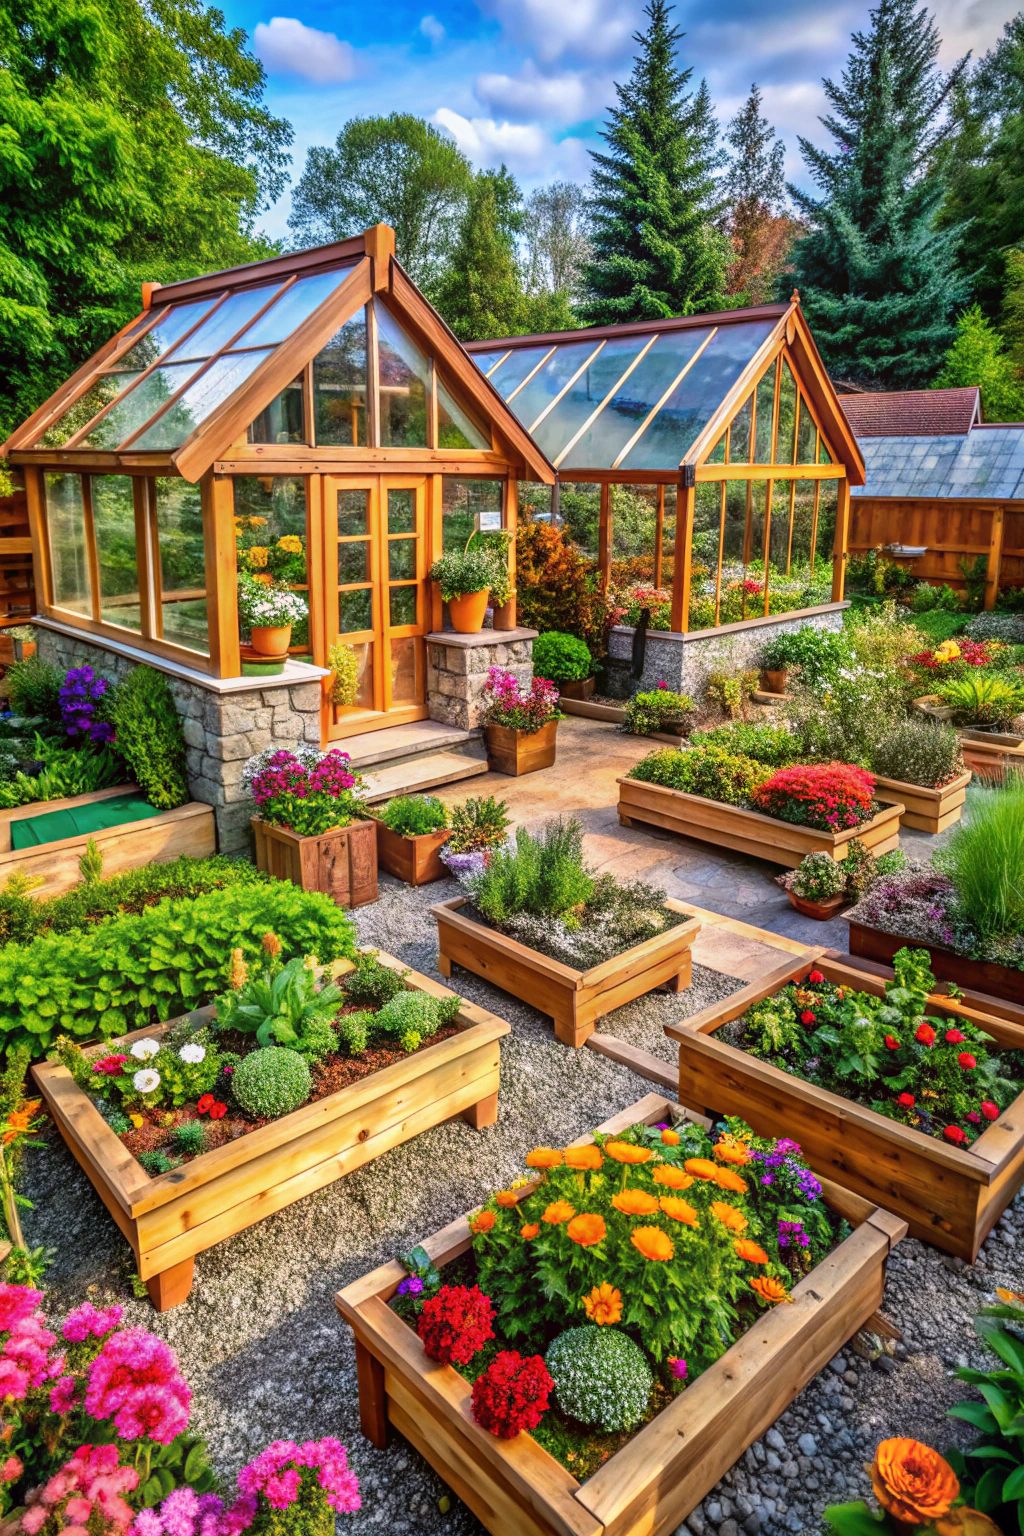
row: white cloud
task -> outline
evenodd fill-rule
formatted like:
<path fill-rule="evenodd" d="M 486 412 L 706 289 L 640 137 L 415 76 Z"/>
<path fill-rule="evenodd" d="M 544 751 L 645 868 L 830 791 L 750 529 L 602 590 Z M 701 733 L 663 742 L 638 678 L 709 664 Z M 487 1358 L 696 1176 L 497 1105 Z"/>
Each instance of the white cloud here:
<path fill-rule="evenodd" d="M 269 72 L 299 76 L 317 85 L 329 85 L 349 80 L 356 74 L 355 53 L 350 44 L 338 38 L 334 33 L 326 32 L 307 26 L 296 18 L 274 17 L 268 24 L 260 23 L 254 28 L 255 53 Z"/>
<path fill-rule="evenodd" d="M 535 118 L 562 125 L 580 122 L 601 113 L 609 100 L 611 83 L 603 77 L 599 80 L 587 72 L 567 71 L 550 75 L 541 74 L 532 60 L 526 63 L 517 75 L 483 73 L 477 76 L 474 86 L 475 94 L 482 105 L 497 116 L 503 115 L 509 119 L 523 121 Z"/>
<path fill-rule="evenodd" d="M 427 14 L 421 19 L 418 29 L 421 35 L 425 37 L 432 45 L 437 46 L 446 38 L 446 31 L 442 23 L 432 14 Z"/>
<path fill-rule="evenodd" d="M 589 157 L 582 141 L 574 137 L 555 141 L 537 124 L 520 124 L 480 117 L 468 118 L 445 106 L 433 113 L 433 122 L 451 135 L 462 151 L 477 168 L 495 168 L 504 162 L 515 175 L 531 179 L 539 177 L 545 181 L 557 178 L 584 179 L 589 172 Z"/>
<path fill-rule="evenodd" d="M 481 10 L 499 22 L 508 39 L 532 53 L 542 65 L 553 65 L 565 59 L 576 59 L 590 62 L 619 60 L 632 52 L 631 38 L 641 17 L 641 7 L 636 0 L 543 0 L 476 0 Z"/>

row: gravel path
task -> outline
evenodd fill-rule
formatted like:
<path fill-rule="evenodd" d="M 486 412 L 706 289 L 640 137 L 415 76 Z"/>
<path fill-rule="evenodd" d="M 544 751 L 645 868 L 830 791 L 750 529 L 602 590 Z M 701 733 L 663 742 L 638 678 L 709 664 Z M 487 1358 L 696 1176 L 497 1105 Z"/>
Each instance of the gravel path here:
<path fill-rule="evenodd" d="M 454 1496 L 447 1515 L 438 1510 L 445 1487 L 413 1450 L 398 1438 L 385 1454 L 372 1449 L 359 1433 L 353 1347 L 332 1303 L 336 1290 L 450 1221 L 522 1171 L 522 1158 L 539 1140 L 562 1145 L 648 1092 L 651 1084 L 594 1052 L 569 1050 L 555 1041 L 549 1021 L 514 998 L 459 970 L 457 990 L 513 1023 L 514 1031 L 503 1044 L 500 1122 L 482 1133 L 459 1121 L 436 1128 L 196 1259 L 196 1282 L 187 1304 L 161 1316 L 133 1295 L 131 1253 L 56 1133 L 47 1131 L 45 1146 L 28 1153 L 26 1191 L 37 1207 L 25 1219 L 27 1240 L 57 1250 L 49 1278 L 54 1312 L 84 1299 L 125 1304 L 127 1321 L 153 1329 L 176 1349 L 194 1390 L 193 1424 L 208 1436 L 215 1465 L 229 1476 L 271 1439 L 336 1435 L 347 1444 L 362 1485 L 363 1511 L 338 1526 L 355 1536 L 384 1528 L 398 1536 L 477 1536 L 483 1528 Z M 906 1337 L 896 1354 L 872 1364 L 848 1350 L 817 1378 L 681 1527 L 682 1536 L 738 1536 L 738 1531 L 819 1532 L 824 1503 L 860 1496 L 868 1490 L 862 1467 L 879 1439 L 898 1432 L 947 1446 L 958 1427 L 943 1414 L 963 1393 L 951 1374 L 955 1364 L 982 1363 L 969 1317 L 998 1283 L 1024 1289 L 1024 1203 L 1022 1198 L 1000 1224 L 973 1269 L 910 1240 L 891 1259 L 885 1306 Z M 385 880 L 378 903 L 355 914 L 360 937 L 436 978 L 436 930 L 428 906 L 455 890 L 441 883 L 416 891 Z M 695 966 L 693 986 L 681 995 L 653 994 L 609 1016 L 607 1031 L 672 1060 L 661 1026 L 735 990 L 731 980 Z"/>

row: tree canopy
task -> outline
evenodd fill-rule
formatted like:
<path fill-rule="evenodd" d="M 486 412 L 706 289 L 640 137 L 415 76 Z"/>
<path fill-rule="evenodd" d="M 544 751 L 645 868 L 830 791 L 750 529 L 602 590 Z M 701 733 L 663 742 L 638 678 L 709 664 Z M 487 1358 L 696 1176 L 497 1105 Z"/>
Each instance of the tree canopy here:
<path fill-rule="evenodd" d="M 743 107 L 726 129 L 726 139 L 733 153 L 722 185 L 727 204 L 725 226 L 734 251 L 725 290 L 738 303 L 759 305 L 774 297 L 776 285 L 799 227 L 785 210 L 786 193 L 784 171 L 785 146 L 763 115 L 761 92 L 755 82 Z"/>
<path fill-rule="evenodd" d="M 958 319 L 955 339 L 934 382 L 936 388 L 979 386 L 981 391 L 983 419 L 994 422 L 1016 422 L 1024 419 L 1024 390 L 1001 336 L 976 302 Z"/>

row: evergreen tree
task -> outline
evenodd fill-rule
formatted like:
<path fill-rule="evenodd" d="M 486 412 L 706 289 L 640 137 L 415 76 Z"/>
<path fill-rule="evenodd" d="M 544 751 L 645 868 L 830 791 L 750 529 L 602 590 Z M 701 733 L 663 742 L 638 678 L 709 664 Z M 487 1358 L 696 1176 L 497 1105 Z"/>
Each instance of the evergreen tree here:
<path fill-rule="evenodd" d="M 979 305 L 975 303 L 957 321 L 956 339 L 946 355 L 943 367 L 933 383 L 935 388 L 978 386 L 981 390 L 983 418 L 991 422 L 1024 421 L 1024 388 L 999 333 L 985 315 Z"/>
<path fill-rule="evenodd" d="M 924 172 L 941 136 L 941 118 L 949 95 L 963 78 L 963 62 L 944 78 L 935 65 L 940 40 L 933 20 L 911 0 L 882 0 L 870 14 L 870 30 L 852 35 L 853 47 L 840 82 L 824 81 L 831 112 L 820 120 L 836 144 L 831 152 L 800 139 L 801 152 L 822 195 L 820 199 L 789 189 L 810 230 L 793 249 L 792 274 L 827 365 L 834 374 L 896 389 L 928 383 L 953 339 L 955 310 L 967 291 L 954 266 L 954 231 L 937 232 L 934 219 L 943 193 L 939 181 Z"/>
<path fill-rule="evenodd" d="M 1014 249 L 1005 254 L 1006 280 L 1002 309 L 1002 332 L 1012 363 L 1019 377 L 1024 378 L 1024 250 Z"/>
<path fill-rule="evenodd" d="M 785 210 L 784 145 L 763 115 L 761 93 L 755 82 L 744 105 L 727 129 L 726 138 L 734 152 L 722 187 L 727 203 L 725 226 L 733 251 L 725 292 L 744 304 L 761 304 L 772 298 L 798 227 Z"/>
<path fill-rule="evenodd" d="M 593 153 L 591 212 L 593 257 L 583 273 L 587 296 L 581 311 L 590 323 L 608 323 L 689 314 L 716 306 L 723 290 L 728 244 L 715 222 L 719 210 L 714 174 L 721 163 L 717 127 L 706 82 L 687 94 L 692 71 L 677 68 L 677 45 L 683 34 L 671 25 L 668 0 L 650 0 L 644 11 L 651 25 L 634 36 L 639 48 L 629 82 L 616 88 L 618 100 L 602 133 L 609 153 Z"/>

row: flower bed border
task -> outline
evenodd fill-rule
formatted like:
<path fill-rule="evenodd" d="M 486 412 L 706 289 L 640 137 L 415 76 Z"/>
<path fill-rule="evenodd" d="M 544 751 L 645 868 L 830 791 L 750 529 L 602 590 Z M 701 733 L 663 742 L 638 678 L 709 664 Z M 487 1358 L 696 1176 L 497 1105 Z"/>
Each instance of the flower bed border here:
<path fill-rule="evenodd" d="M 936 835 L 961 819 L 967 788 L 974 774 L 969 767 L 965 772 L 935 789 L 880 776 L 875 776 L 876 798 L 884 804 L 902 803 L 904 809 L 900 825 Z"/>
<path fill-rule="evenodd" d="M 556 756 L 556 735 L 558 719 L 548 721 L 536 731 L 529 732 L 491 723 L 484 724 L 484 733 L 490 770 L 512 776 L 518 776 L 553 766 Z"/>
<path fill-rule="evenodd" d="M 355 1335 L 361 1430 L 377 1448 L 386 1448 L 390 1425 L 411 1442 L 494 1536 L 669 1536 L 729 1468 L 882 1303 L 887 1255 L 906 1233 L 906 1223 L 825 1180 L 825 1200 L 855 1226 L 854 1232 L 792 1289 L 793 1302 L 760 1316 L 742 1338 L 582 1485 L 525 1431 L 507 1442 L 488 1433 L 471 1417 L 471 1385 L 453 1368 L 427 1359 L 417 1335 L 386 1306 L 406 1272 L 398 1261 L 383 1266 L 336 1294 L 336 1306 Z M 422 1243 L 439 1268 L 466 1252 L 471 1245 L 470 1212 Z M 651 1124 L 668 1117 L 672 1102 L 652 1093 L 597 1128 L 610 1135 L 640 1121 Z"/>
<path fill-rule="evenodd" d="M 262 817 L 254 815 L 251 819 L 255 840 L 256 862 L 259 870 L 276 878 L 290 880 L 302 889 L 326 894 L 339 906 L 353 908 L 374 902 L 378 897 L 376 820 L 359 820 L 317 836 L 302 836 L 285 827 L 264 821 Z"/>
<path fill-rule="evenodd" d="M 377 819 L 377 859 L 380 868 L 413 886 L 419 886 L 446 877 L 449 873 L 440 858 L 440 851 L 451 836 L 451 829 L 446 829 L 414 835 L 398 833 L 388 828 L 382 820 Z"/>
<path fill-rule="evenodd" d="M 878 1201 L 908 1223 L 912 1235 L 973 1263 L 983 1239 L 1024 1181 L 1024 1092 L 988 1127 L 968 1151 L 929 1137 L 716 1038 L 716 1031 L 792 981 L 803 980 L 812 969 L 820 969 L 828 980 L 879 996 L 894 973 L 888 967 L 855 968 L 834 950 L 808 950 L 802 959 L 788 960 L 764 977 L 679 1024 L 665 1026 L 666 1034 L 678 1042 L 680 1094 L 712 1115 L 741 1115 L 759 1136 L 792 1135 L 811 1167 L 866 1199 Z M 1015 1023 L 934 992 L 928 1002 L 929 1010 L 953 1020 L 967 1018 L 1008 1047 L 1024 1048 L 1024 1023 Z"/>
<path fill-rule="evenodd" d="M 1001 1000 L 1024 1009 L 1024 971 L 991 961 L 978 960 L 963 956 L 936 942 L 891 933 L 859 921 L 855 916 L 843 914 L 849 926 L 848 945 L 850 954 L 886 965 L 890 962 L 898 949 L 908 945 L 929 951 L 930 967 L 938 979 L 952 982 L 995 1000 Z"/>
<path fill-rule="evenodd" d="M 687 836 L 795 869 L 809 852 L 825 852 L 838 861 L 846 858 L 849 842 L 858 837 L 875 856 L 899 847 L 899 827 L 903 804 L 886 805 L 873 817 L 857 826 L 835 834 L 785 821 L 750 810 L 656 784 L 620 776 L 618 810 L 620 824 L 648 823 Z"/>
<path fill-rule="evenodd" d="M 135 1253 L 139 1273 L 158 1312 L 183 1303 L 191 1288 L 195 1256 L 431 1127 L 460 1115 L 478 1130 L 495 1123 L 500 1075 L 500 1040 L 511 1031 L 508 1022 L 464 1000 L 457 1018 L 459 1032 L 168 1172 L 150 1178 L 62 1065 L 48 1061 L 32 1068 L 36 1083 L 65 1141 Z M 402 974 L 407 988 L 445 999 L 452 992 L 381 952 L 379 961 Z M 103 1055 L 142 1036 L 159 1039 L 175 1020 L 153 1029 L 144 1029 L 94 1047 L 87 1055 Z M 335 977 L 352 969 L 351 961 L 338 961 L 329 969 Z M 196 1019 L 213 1017 L 213 1006 L 187 1016 Z"/>
<path fill-rule="evenodd" d="M 595 1020 L 664 983 L 676 993 L 690 984 L 692 972 L 692 945 L 702 924 L 693 917 L 584 971 L 555 960 L 461 912 L 468 898 L 458 897 L 430 908 L 438 924 L 439 951 L 438 968 L 449 979 L 456 963 L 553 1018 L 556 1037 L 567 1045 L 579 1048 L 594 1031 Z M 663 905 L 676 914 L 689 914 L 689 907 L 669 897 Z"/>

